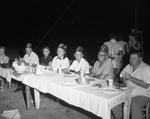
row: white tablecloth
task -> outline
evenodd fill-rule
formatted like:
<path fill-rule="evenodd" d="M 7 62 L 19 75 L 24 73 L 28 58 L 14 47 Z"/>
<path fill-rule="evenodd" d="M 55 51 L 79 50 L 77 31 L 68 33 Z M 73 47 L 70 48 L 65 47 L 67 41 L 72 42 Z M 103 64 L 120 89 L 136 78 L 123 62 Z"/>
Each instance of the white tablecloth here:
<path fill-rule="evenodd" d="M 124 98 L 128 98 L 126 96 L 127 93 L 132 91 L 133 89 L 132 87 L 128 88 L 123 91 L 118 91 L 111 93 L 106 92 L 96 87 L 92 87 L 93 84 L 97 82 L 92 81 L 89 85 L 81 85 L 77 84 L 75 80 L 77 77 L 78 76 L 72 77 L 65 77 L 62 75 L 58 75 L 58 74 L 53 72 L 46 75 L 38 76 L 34 75 L 34 74 L 26 76 L 23 80 L 22 82 L 25 84 L 38 90 L 45 93 L 49 93 L 65 101 L 70 104 L 75 106 L 80 107 L 97 115 L 105 119 L 110 119 L 110 112 L 113 107 L 120 103 L 121 102 L 115 102 L 121 100 L 120 97 Z M 105 81 L 101 81 L 101 84 L 105 86 L 106 86 L 106 82 Z M 128 96 L 130 96 L 131 92 Z"/>
<path fill-rule="evenodd" d="M 11 69 L 9 68 L 1 68 L 0 66 L 0 76 L 1 76 L 6 79 L 10 84 L 11 81 Z"/>
<path fill-rule="evenodd" d="M 75 106 L 80 107 L 95 114 L 96 115 L 101 117 L 104 119 L 110 119 L 110 113 L 112 108 L 118 104 L 123 103 L 120 101 L 125 100 L 132 96 L 131 95 L 133 88 L 131 87 L 124 89 L 124 91 L 117 91 L 112 93 L 104 91 L 99 88 L 95 87 L 92 87 L 93 84 L 98 82 L 94 81 L 91 81 L 89 85 L 80 85 L 76 83 L 75 79 L 79 77 L 77 76 L 65 77 L 64 75 L 60 75 L 55 72 L 47 72 L 43 75 L 39 75 L 39 76 L 32 73 L 26 73 L 22 75 L 18 76 L 12 75 L 12 73 L 9 73 L 10 71 L 6 69 L 2 71 L 0 70 L 0 75 L 5 77 L 9 81 L 11 81 L 10 77 L 11 78 L 13 78 L 18 81 L 22 81 L 22 83 L 40 91 L 44 93 L 49 93 L 65 101 L 70 104 Z M 101 81 L 102 86 L 106 86 L 107 85 L 105 81 Z"/>

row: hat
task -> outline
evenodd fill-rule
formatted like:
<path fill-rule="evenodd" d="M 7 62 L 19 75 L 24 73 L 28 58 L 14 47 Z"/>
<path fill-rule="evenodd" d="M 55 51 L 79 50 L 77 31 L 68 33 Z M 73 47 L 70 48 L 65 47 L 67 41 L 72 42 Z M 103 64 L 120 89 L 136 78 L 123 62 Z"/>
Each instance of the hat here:
<path fill-rule="evenodd" d="M 107 45 L 102 45 L 100 49 L 100 51 L 104 52 L 108 54 L 108 49 Z"/>
<path fill-rule="evenodd" d="M 75 52 L 81 52 L 83 55 L 83 47 L 79 46 L 77 47 Z"/>
<path fill-rule="evenodd" d="M 67 46 L 65 44 L 61 43 L 60 43 L 58 47 L 59 48 L 63 49 L 66 53 Z"/>
<path fill-rule="evenodd" d="M 26 48 L 31 48 L 32 50 L 32 44 L 31 43 L 27 43 L 26 46 Z"/>

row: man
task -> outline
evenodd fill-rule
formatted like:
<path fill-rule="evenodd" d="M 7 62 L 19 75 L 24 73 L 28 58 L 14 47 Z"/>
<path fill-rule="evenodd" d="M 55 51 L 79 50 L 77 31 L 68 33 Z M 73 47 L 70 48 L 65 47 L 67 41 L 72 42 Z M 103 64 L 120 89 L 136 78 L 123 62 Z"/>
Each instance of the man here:
<path fill-rule="evenodd" d="M 104 80 L 106 80 L 110 78 L 112 79 L 113 77 L 113 65 L 110 59 L 108 59 L 108 47 L 106 45 L 102 45 L 99 51 L 98 56 L 98 60 L 96 61 L 92 70 L 92 73 L 88 76 L 90 76 Z"/>
<path fill-rule="evenodd" d="M 5 47 L 4 46 L 0 46 L 0 64 L 7 63 L 9 63 L 9 57 L 5 55 Z"/>
<path fill-rule="evenodd" d="M 79 46 L 76 48 L 75 54 L 74 55 L 75 59 L 71 65 L 66 71 L 66 72 L 73 71 L 78 74 L 82 71 L 84 74 L 89 74 L 89 63 L 83 58 L 84 56 L 83 51 L 83 47 Z"/>
<path fill-rule="evenodd" d="M 116 41 L 116 37 L 117 38 L 112 32 L 110 35 L 110 38 L 111 40 L 104 43 L 104 45 L 107 45 L 108 49 L 108 53 L 109 57 L 112 61 L 114 70 L 114 82 L 118 82 L 118 77 L 117 79 L 118 75 L 118 74 L 120 70 L 121 66 L 121 62 L 123 54 L 123 50 L 120 43 Z"/>
<path fill-rule="evenodd" d="M 150 100 L 150 66 L 146 64 L 142 61 L 142 55 L 140 51 L 136 51 L 132 53 L 131 52 L 130 59 L 130 64 L 127 65 L 120 74 L 120 77 L 122 77 L 122 81 L 124 82 L 129 86 L 135 87 L 135 88 L 132 93 L 131 110 L 131 118 L 134 119 L 142 119 L 142 109 Z M 122 108 L 118 106 L 119 107 L 114 108 L 113 111 L 116 117 L 116 118 L 120 118 L 122 114 L 121 115 L 121 110 Z"/>
<path fill-rule="evenodd" d="M 30 64 L 38 65 L 39 64 L 39 60 L 38 55 L 34 52 L 32 50 L 32 44 L 31 43 L 27 43 L 26 48 L 25 49 L 26 53 L 23 58 L 18 59 L 21 61 L 24 61 L 25 63 Z M 18 88 L 13 91 L 16 92 L 17 92 L 21 90 L 21 86 L 22 85 L 18 86 Z"/>
<path fill-rule="evenodd" d="M 32 50 L 32 44 L 31 43 L 27 43 L 26 48 L 25 49 L 26 53 L 23 58 L 24 59 L 20 58 L 21 62 L 22 60 L 26 62 L 28 64 L 32 63 L 30 64 L 34 64 L 38 65 L 39 63 L 39 59 L 38 55 L 34 52 Z"/>

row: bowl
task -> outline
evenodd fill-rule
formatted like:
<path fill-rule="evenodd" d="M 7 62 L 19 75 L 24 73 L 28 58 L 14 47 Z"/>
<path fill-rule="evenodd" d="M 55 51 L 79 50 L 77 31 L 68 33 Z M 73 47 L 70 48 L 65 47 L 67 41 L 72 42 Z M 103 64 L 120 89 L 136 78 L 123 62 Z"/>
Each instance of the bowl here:
<path fill-rule="evenodd" d="M 27 67 L 24 65 L 16 65 L 18 66 L 14 66 L 14 70 L 18 73 L 24 73 L 22 72 L 26 71 Z"/>
<path fill-rule="evenodd" d="M 88 78 L 77 78 L 76 81 L 78 84 L 83 85 L 88 85 L 90 83 L 90 79 Z"/>

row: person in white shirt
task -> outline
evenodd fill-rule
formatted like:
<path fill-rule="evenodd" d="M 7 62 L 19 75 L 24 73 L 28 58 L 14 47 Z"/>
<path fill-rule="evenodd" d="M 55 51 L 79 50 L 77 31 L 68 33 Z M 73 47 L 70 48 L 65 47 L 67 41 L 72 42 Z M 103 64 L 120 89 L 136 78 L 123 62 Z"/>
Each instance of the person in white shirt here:
<path fill-rule="evenodd" d="M 67 46 L 64 44 L 60 43 L 57 49 L 57 56 L 54 57 L 52 61 L 51 66 L 49 68 L 55 71 L 57 71 L 59 69 L 63 70 L 64 69 L 68 68 L 70 65 L 69 60 L 66 55 Z"/>
<path fill-rule="evenodd" d="M 130 56 L 130 64 L 127 65 L 120 74 L 120 77 L 122 77 L 122 81 L 126 83 L 128 85 L 126 86 L 131 86 L 135 88 L 132 93 L 131 110 L 131 119 L 142 119 L 142 109 L 150 100 L 150 66 L 142 61 L 142 53 L 139 51 L 134 51 Z M 118 106 L 119 107 L 114 108 L 113 111 L 116 117 L 117 118 L 121 118 L 119 117 L 123 114 L 120 112 L 122 108 Z"/>
<path fill-rule="evenodd" d="M 31 65 L 35 64 L 33 65 L 39 65 L 39 59 L 38 55 L 34 52 L 32 50 L 32 44 L 31 43 L 27 43 L 27 44 L 25 49 L 26 53 L 23 58 L 19 58 L 20 61 L 23 61 L 28 64 L 33 64 Z M 22 89 L 22 85 L 21 87 L 22 84 L 17 84 L 19 85 L 18 88 L 15 89 L 14 92 L 17 92 L 21 90 Z M 18 83 L 19 83 L 19 82 L 18 81 Z"/>
<path fill-rule="evenodd" d="M 89 63 L 82 57 L 84 56 L 83 51 L 83 47 L 79 46 L 76 48 L 75 54 L 74 55 L 75 59 L 71 65 L 66 71 L 67 72 L 73 71 L 78 74 L 80 73 L 80 71 L 84 72 L 85 74 L 89 74 Z"/>
<path fill-rule="evenodd" d="M 19 59 L 25 61 L 28 65 L 29 63 L 38 65 L 39 63 L 39 58 L 37 54 L 36 53 L 32 51 L 32 44 L 31 43 L 27 43 L 26 48 L 25 49 L 26 53 L 23 58 L 24 59 L 21 58 Z"/>
<path fill-rule="evenodd" d="M 108 47 L 106 45 L 102 45 L 99 51 L 98 55 L 98 59 L 95 63 L 92 69 L 92 74 L 91 72 L 89 76 L 90 76 L 101 79 L 108 80 L 109 78 L 113 79 L 113 65 L 111 61 L 108 57 Z"/>

